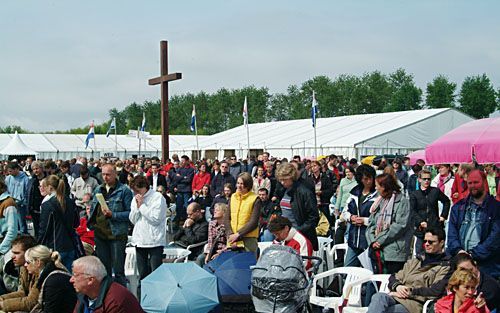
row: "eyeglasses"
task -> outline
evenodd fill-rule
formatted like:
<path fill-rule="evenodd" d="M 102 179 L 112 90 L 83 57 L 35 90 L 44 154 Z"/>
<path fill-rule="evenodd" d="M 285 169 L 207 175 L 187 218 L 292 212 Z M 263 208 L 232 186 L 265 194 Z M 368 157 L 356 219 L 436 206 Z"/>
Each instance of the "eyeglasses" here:
<path fill-rule="evenodd" d="M 423 240 L 424 244 L 426 244 L 426 243 L 430 245 L 431 245 L 437 242 L 438 241 L 428 240 Z"/>

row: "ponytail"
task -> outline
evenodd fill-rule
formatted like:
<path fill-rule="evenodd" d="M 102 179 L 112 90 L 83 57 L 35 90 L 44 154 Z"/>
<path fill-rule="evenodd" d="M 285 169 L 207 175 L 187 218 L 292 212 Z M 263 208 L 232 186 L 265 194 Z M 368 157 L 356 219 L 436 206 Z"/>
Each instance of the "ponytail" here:
<path fill-rule="evenodd" d="M 63 213 L 64 213 L 66 209 L 65 196 L 65 184 L 63 179 L 61 178 L 60 177 L 56 191 L 56 196 L 59 203 L 61 207 Z"/>
<path fill-rule="evenodd" d="M 50 257 L 51 259 L 54 263 L 56 267 L 62 269 L 66 271 L 68 271 L 68 269 L 63 265 L 61 261 L 61 257 L 58 251 L 52 251 Z"/>
<path fill-rule="evenodd" d="M 61 208 L 62 212 L 64 213 L 66 209 L 65 196 L 65 185 L 64 180 L 55 175 L 51 175 L 45 179 L 48 186 L 52 187 L 52 189 L 56 191 L 56 196 Z"/>

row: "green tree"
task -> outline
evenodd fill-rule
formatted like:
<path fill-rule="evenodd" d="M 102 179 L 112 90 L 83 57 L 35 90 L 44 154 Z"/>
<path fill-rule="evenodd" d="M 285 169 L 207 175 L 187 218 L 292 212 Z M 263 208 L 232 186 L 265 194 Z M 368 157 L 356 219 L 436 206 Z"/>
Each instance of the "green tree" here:
<path fill-rule="evenodd" d="M 392 92 L 391 98 L 389 102 L 384 109 L 384 112 L 388 112 L 412 110 L 416 110 L 421 108 L 422 94 L 422 90 L 415 85 L 412 75 L 406 73 L 404 69 L 398 69 L 393 73 L 389 75 L 389 81 L 391 86 Z"/>
<path fill-rule="evenodd" d="M 436 76 L 432 82 L 427 84 L 426 93 L 426 104 L 428 108 L 448 108 L 455 107 L 455 97 L 456 83 L 449 81 L 447 77 L 443 75 Z"/>
<path fill-rule="evenodd" d="M 3 128 L 0 128 L 0 133 L 12 134 L 16 132 L 16 130 L 19 134 L 26 133 L 30 133 L 30 131 L 24 129 L 20 126 L 16 125 L 10 125 Z"/>
<path fill-rule="evenodd" d="M 375 71 L 371 73 L 364 74 L 362 78 L 362 85 L 365 90 L 366 98 L 366 105 L 361 113 L 378 113 L 383 112 L 384 108 L 389 104 L 391 98 L 392 92 L 391 86 L 388 80 L 387 76 L 378 71 Z"/>
<path fill-rule="evenodd" d="M 487 117 L 496 110 L 497 104 L 495 91 L 488 77 L 484 74 L 482 75 L 473 76 L 466 77 L 462 85 L 459 97 L 460 110 L 469 115 L 476 118 L 483 118 Z"/>

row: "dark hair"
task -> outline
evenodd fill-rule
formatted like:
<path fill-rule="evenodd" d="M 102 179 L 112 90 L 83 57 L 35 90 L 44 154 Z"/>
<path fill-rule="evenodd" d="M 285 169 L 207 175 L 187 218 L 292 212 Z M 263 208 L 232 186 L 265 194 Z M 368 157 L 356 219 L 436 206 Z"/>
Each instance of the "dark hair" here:
<path fill-rule="evenodd" d="M 441 227 L 432 227 L 425 230 L 425 233 L 430 233 L 434 236 L 437 236 L 439 241 L 442 241 L 446 239 L 446 234 L 443 228 Z"/>
<path fill-rule="evenodd" d="M 189 161 L 190 159 L 187 155 L 183 155 L 182 154 L 181 159 L 185 159 L 183 160 Z"/>
<path fill-rule="evenodd" d="M 7 186 L 3 180 L 0 180 L 0 194 L 1 194 L 7 191 L 8 190 Z"/>
<path fill-rule="evenodd" d="M 154 167 L 160 168 L 160 164 L 156 163 L 152 163 L 151 165 L 151 169 L 154 165 Z"/>
<path fill-rule="evenodd" d="M 400 191 L 400 187 L 397 182 L 395 178 L 391 175 L 386 173 L 382 174 L 381 174 L 376 177 L 376 181 L 380 186 L 384 188 L 384 192 L 380 195 L 384 198 L 390 198 L 390 197 L 394 192 L 399 193 Z"/>
<path fill-rule="evenodd" d="M 148 189 L 149 187 L 149 183 L 147 179 L 144 176 L 138 175 L 134 177 L 130 183 L 130 187 L 138 189 L 139 188 L 144 188 Z"/>
<path fill-rule="evenodd" d="M 30 235 L 22 234 L 15 238 L 11 243 L 11 247 L 15 245 L 21 245 L 23 250 L 26 251 L 31 248 L 37 245 L 38 244 L 36 239 L 32 236 Z"/>
<path fill-rule="evenodd" d="M 420 165 L 416 164 L 412 166 L 412 169 L 415 174 L 419 173 L 422 169 L 422 167 Z"/>
<path fill-rule="evenodd" d="M 259 191 L 265 191 L 266 195 L 267 194 L 268 196 L 269 192 L 267 188 L 261 188 L 257 191 L 261 192 Z"/>
<path fill-rule="evenodd" d="M 451 267 L 452 269 L 456 269 L 457 268 L 459 264 L 469 261 L 473 266 L 477 267 L 477 263 L 476 262 L 472 257 L 472 256 L 467 253 L 460 253 L 451 259 Z"/>
<path fill-rule="evenodd" d="M 14 162 L 9 162 L 7 166 L 7 169 L 11 169 L 12 170 L 16 169 L 20 169 L 20 167 L 18 163 L 13 161 Z"/>
<path fill-rule="evenodd" d="M 201 205 L 197 202 L 193 202 L 188 205 L 192 207 L 192 211 L 195 212 L 201 211 L 202 209 Z"/>
<path fill-rule="evenodd" d="M 70 165 L 69 161 L 64 161 L 60 164 L 60 168 L 69 168 L 70 166 Z"/>
<path fill-rule="evenodd" d="M 370 166 L 365 164 L 360 164 L 357 168 L 355 172 L 355 178 L 359 186 L 364 186 L 362 180 L 363 177 L 368 177 L 374 179 L 375 179 L 376 175 L 376 172 L 374 168 Z M 371 191 L 375 191 L 375 185 L 373 182 L 372 186 Z"/>
<path fill-rule="evenodd" d="M 292 227 L 292 223 L 288 218 L 281 216 L 276 216 L 270 220 L 267 226 L 267 228 L 270 232 L 274 232 L 282 230 L 287 226 L 290 228 Z"/>
<path fill-rule="evenodd" d="M 349 165 L 350 166 L 346 166 L 344 169 L 344 176 L 346 172 L 346 170 L 348 170 L 352 173 L 355 174 L 356 172 L 353 166 Z"/>
<path fill-rule="evenodd" d="M 80 169 L 80 175 L 85 175 L 89 173 L 88 167 L 86 166 L 81 166 Z"/>

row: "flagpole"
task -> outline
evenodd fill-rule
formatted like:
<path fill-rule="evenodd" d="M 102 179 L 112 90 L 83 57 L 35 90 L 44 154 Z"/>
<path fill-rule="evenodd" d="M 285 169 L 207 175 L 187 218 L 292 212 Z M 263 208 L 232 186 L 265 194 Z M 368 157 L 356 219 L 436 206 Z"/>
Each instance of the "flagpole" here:
<path fill-rule="evenodd" d="M 317 134 L 316 129 L 317 119 L 316 112 L 317 108 L 315 107 L 313 108 L 314 112 L 314 148 L 315 158 L 317 158 L 318 157 L 317 152 Z M 313 102 L 315 102 L 315 92 L 313 89 Z M 315 103 L 312 104 L 315 105 Z"/>
<path fill-rule="evenodd" d="M 246 123 L 247 141 L 247 145 L 248 149 L 247 154 L 247 159 L 250 159 L 250 148 L 249 131 L 249 116 L 248 109 L 247 98 L 245 95 L 245 101 L 244 105 L 246 110 Z"/>
<path fill-rule="evenodd" d="M 116 120 L 114 117 L 113 122 L 114 120 L 115 132 L 115 150 L 116 156 L 118 159 L 118 152 L 117 137 L 117 129 Z"/>
<path fill-rule="evenodd" d="M 201 151 L 199 149 L 198 132 L 197 124 L 197 120 L 195 106 L 193 103 L 193 110 L 195 113 L 194 125 L 195 131 L 196 145 L 197 153 L 196 153 L 198 161 L 199 160 L 201 160 Z"/>
<path fill-rule="evenodd" d="M 94 121 L 92 121 L 92 123 L 94 126 L 94 139 L 93 137 L 94 141 L 94 150 L 97 154 L 96 145 L 96 141 L 95 126 Z"/>
<path fill-rule="evenodd" d="M 138 127 L 138 134 L 137 132 L 138 136 L 139 147 L 138 152 L 138 159 L 140 158 L 141 146 L 141 139 L 140 132 L 141 134 L 141 129 L 142 128 Z"/>

